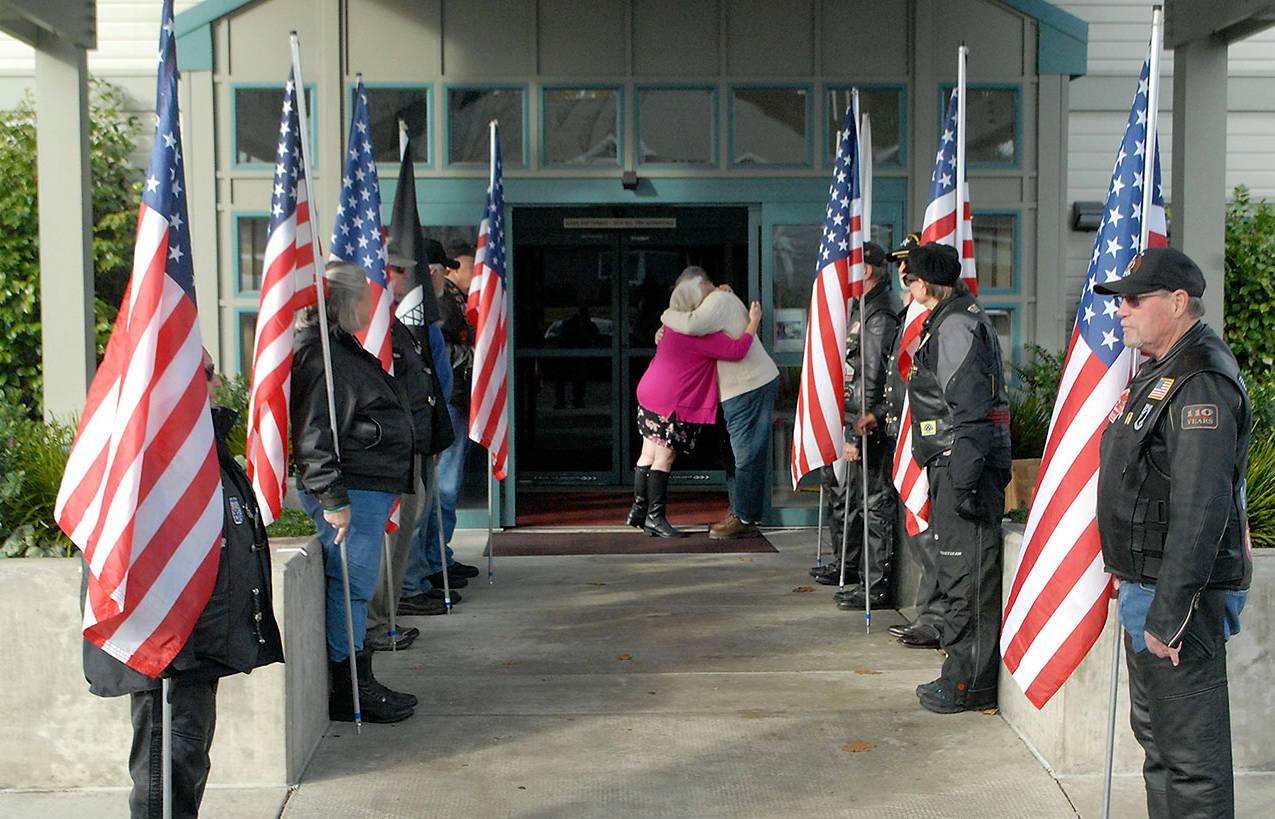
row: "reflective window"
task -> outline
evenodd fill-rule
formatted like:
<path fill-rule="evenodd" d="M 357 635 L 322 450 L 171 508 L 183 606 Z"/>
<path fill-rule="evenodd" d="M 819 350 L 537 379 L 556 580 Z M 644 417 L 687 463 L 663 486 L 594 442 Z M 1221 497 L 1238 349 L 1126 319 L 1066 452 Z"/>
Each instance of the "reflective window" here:
<path fill-rule="evenodd" d="M 717 142 L 715 128 L 715 92 L 708 88 L 646 88 L 638 90 L 639 164 L 712 164 L 715 160 L 714 146 Z"/>
<path fill-rule="evenodd" d="M 895 87 L 860 87 L 860 112 L 869 114 L 870 121 L 873 163 L 874 167 L 901 167 L 905 164 L 902 110 L 903 106 L 903 89 Z M 831 88 L 828 92 L 828 163 L 834 161 L 837 142 L 837 135 L 844 122 L 845 113 L 851 99 L 850 88 Z"/>
<path fill-rule="evenodd" d="M 524 92 L 522 88 L 451 88 L 448 92 L 448 155 L 450 163 L 470 163 L 486 165 L 490 162 L 489 124 L 494 119 L 499 121 L 502 159 L 504 168 L 524 166 L 523 143 Z"/>
<path fill-rule="evenodd" d="M 613 441 L 615 437 L 615 420 L 613 416 L 614 373 L 610 356 L 565 355 L 553 356 L 521 357 L 516 364 L 519 383 L 535 387 L 518 391 L 515 419 L 519 474 L 542 472 L 609 472 L 613 470 Z"/>
<path fill-rule="evenodd" d="M 810 164 L 808 132 L 808 91 L 804 88 L 737 88 L 732 90 L 732 165 L 799 165 Z"/>
<path fill-rule="evenodd" d="M 1014 272 L 1016 218 L 1014 214 L 972 213 L 975 258 L 980 289 L 994 288 L 1009 289 L 1016 286 Z"/>
<path fill-rule="evenodd" d="M 613 334 L 613 290 L 616 260 L 612 245 L 534 248 L 530 259 L 518 267 L 524 279 L 520 283 L 518 334 L 517 343 L 521 349 L 546 348 L 577 350 L 584 348 L 610 348 Z"/>
<path fill-rule="evenodd" d="M 550 88 L 544 90 L 542 107 L 544 163 L 549 165 L 592 166 L 618 166 L 619 149 L 617 137 L 618 129 L 618 91 L 614 89 Z"/>
<path fill-rule="evenodd" d="M 1013 337 L 1015 320 L 1014 307 L 987 307 L 986 312 L 997 334 L 1001 349 L 1002 361 L 1005 376 L 1008 381 L 1014 377 L 1013 366 Z"/>
<path fill-rule="evenodd" d="M 284 92 L 284 88 L 279 86 L 270 88 L 235 88 L 233 93 L 235 133 L 235 164 L 275 164 L 279 141 L 279 131 Z M 310 125 L 309 134 L 314 135 L 313 122 L 314 114 L 310 89 L 306 88 L 306 107 Z M 315 157 L 312 161 L 317 168 L 319 160 Z"/>
<path fill-rule="evenodd" d="M 374 157 L 377 162 L 400 162 L 400 140 L 399 119 L 404 120 L 413 146 L 413 161 L 418 162 L 428 162 L 428 91 L 425 87 L 402 88 L 383 88 L 365 87 L 369 112 Z"/>
<path fill-rule="evenodd" d="M 967 134 L 966 141 L 966 157 L 968 163 L 1013 165 L 1019 162 L 1018 139 L 1018 90 L 1011 88 L 987 88 L 969 87 L 966 111 Z"/>
<path fill-rule="evenodd" d="M 803 349 L 811 291 L 817 270 L 818 253 L 823 230 L 822 225 L 775 225 L 773 235 L 773 272 L 774 318 L 771 350 L 775 353 L 801 353 Z"/>
<path fill-rule="evenodd" d="M 242 292 L 255 292 L 260 290 L 264 268 L 264 256 L 266 248 L 269 224 L 269 217 L 255 216 L 238 216 L 236 220 L 238 277 L 238 289 Z"/>
<path fill-rule="evenodd" d="M 240 358 L 239 365 L 239 373 L 252 374 L 252 360 L 254 349 L 257 318 L 257 311 L 243 312 L 238 313 Z"/>

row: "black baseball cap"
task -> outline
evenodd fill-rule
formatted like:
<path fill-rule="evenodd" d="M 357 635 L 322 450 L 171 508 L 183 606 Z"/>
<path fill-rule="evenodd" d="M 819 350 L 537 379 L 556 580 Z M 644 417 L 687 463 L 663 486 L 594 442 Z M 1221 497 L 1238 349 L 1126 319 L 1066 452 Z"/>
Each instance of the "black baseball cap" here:
<path fill-rule="evenodd" d="M 1094 285 L 1093 291 L 1101 295 L 1138 294 L 1161 290 L 1173 291 L 1184 290 L 1190 296 L 1200 297 L 1205 289 L 1204 277 L 1198 266 L 1187 256 L 1178 249 L 1167 247 L 1150 248 L 1135 256 L 1126 268 L 1125 275 L 1117 280 Z"/>
<path fill-rule="evenodd" d="M 875 268 L 881 267 L 885 264 L 887 254 L 883 247 L 873 242 L 864 242 L 863 247 L 863 257 L 864 263 Z"/>
<path fill-rule="evenodd" d="M 938 285 L 953 286 L 960 277 L 961 266 L 958 253 L 954 247 L 934 242 L 930 242 L 912 249 L 907 255 L 907 272 L 925 281 Z"/>
<path fill-rule="evenodd" d="M 440 242 L 433 239 L 426 239 L 427 260 L 429 264 L 440 264 L 450 269 L 457 269 L 461 266 L 457 260 L 448 256 Z"/>
<path fill-rule="evenodd" d="M 898 262 L 904 261 L 910 251 L 921 245 L 919 232 L 908 233 L 899 246 L 888 254 L 891 260 Z"/>

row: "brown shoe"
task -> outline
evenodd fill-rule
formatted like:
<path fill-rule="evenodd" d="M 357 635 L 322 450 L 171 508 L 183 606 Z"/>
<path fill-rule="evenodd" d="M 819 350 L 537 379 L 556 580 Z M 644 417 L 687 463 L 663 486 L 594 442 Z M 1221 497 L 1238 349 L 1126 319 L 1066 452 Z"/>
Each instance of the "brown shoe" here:
<path fill-rule="evenodd" d="M 761 533 L 759 527 L 744 522 L 732 514 L 722 526 L 710 528 L 709 539 L 728 539 L 761 537 Z"/>
<path fill-rule="evenodd" d="M 709 531 L 711 532 L 736 526 L 740 524 L 739 518 L 733 514 L 729 514 L 724 518 L 709 525 Z"/>

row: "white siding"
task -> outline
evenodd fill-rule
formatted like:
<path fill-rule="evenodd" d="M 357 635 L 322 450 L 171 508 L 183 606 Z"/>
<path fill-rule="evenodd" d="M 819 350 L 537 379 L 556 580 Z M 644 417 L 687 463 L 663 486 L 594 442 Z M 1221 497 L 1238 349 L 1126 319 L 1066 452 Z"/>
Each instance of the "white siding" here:
<path fill-rule="evenodd" d="M 97 0 L 97 22 L 98 48 L 88 53 L 89 71 L 96 76 L 119 76 L 153 74 L 156 58 L 160 4 L 154 0 Z M 34 51 L 32 47 L 5 34 L 0 34 L 0 76 L 30 76 L 34 70 Z M 176 14 L 197 4 L 200 0 L 175 0 Z"/>

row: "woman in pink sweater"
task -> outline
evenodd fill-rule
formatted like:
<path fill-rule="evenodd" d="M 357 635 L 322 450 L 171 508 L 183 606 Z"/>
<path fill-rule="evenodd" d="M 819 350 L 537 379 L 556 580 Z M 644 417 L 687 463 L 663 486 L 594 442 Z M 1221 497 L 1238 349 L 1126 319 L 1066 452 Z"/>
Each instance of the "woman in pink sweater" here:
<path fill-rule="evenodd" d="M 738 361 L 747 354 L 761 319 L 760 303 L 754 301 L 749 312 L 749 323 L 744 334 L 736 340 L 722 331 L 700 336 L 685 335 L 667 328 L 657 343 L 656 353 L 637 388 L 638 407 L 637 418 L 643 444 L 635 472 L 635 499 L 627 520 L 628 525 L 640 528 L 649 536 L 683 537 L 687 534 L 670 525 L 666 516 L 667 488 L 673 462 L 678 452 L 688 453 L 692 451 L 702 426 L 716 422 L 718 402 L 716 361 L 720 359 Z M 686 272 L 678 281 L 670 298 L 670 310 L 690 312 L 715 288 L 704 274 Z"/>

